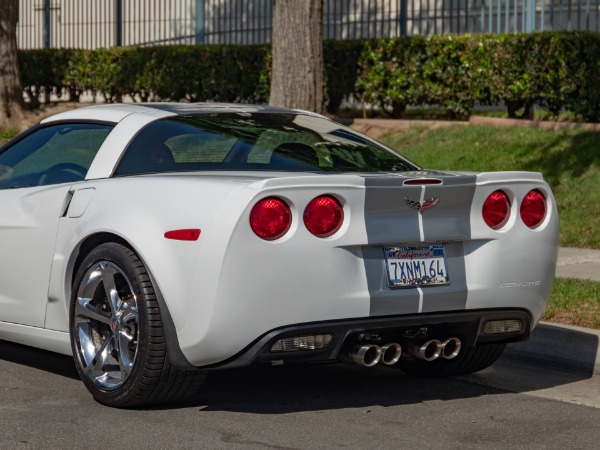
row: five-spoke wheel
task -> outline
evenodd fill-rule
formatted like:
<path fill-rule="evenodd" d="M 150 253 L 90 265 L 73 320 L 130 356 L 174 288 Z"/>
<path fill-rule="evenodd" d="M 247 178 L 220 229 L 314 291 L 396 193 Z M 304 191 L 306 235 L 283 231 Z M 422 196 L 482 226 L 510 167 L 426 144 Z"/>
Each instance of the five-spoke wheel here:
<path fill-rule="evenodd" d="M 100 261 L 88 269 L 81 282 L 76 295 L 73 326 L 73 333 L 80 355 L 83 372 L 88 379 L 101 389 L 111 390 L 122 386 L 132 371 L 137 352 L 139 336 L 139 318 L 137 300 L 131 285 L 120 269 L 111 261 Z"/>
<path fill-rule="evenodd" d="M 77 369 L 82 380 L 97 401 L 110 406 L 128 407 L 159 403 L 166 403 L 192 399 L 200 388 L 206 373 L 195 370 L 181 370 L 172 366 L 168 358 L 166 340 L 157 296 L 148 271 L 137 255 L 129 248 L 115 242 L 107 242 L 96 247 L 81 262 L 74 281 L 70 316 L 72 348 Z"/>

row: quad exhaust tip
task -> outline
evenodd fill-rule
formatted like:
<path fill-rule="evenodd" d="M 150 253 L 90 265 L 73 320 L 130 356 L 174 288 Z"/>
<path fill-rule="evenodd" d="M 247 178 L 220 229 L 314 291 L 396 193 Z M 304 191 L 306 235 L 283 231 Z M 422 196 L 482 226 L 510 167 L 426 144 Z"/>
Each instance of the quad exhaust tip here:
<path fill-rule="evenodd" d="M 372 344 L 364 344 L 356 346 L 350 353 L 349 356 L 351 361 L 361 366 L 366 367 L 372 367 L 376 365 L 380 361 L 382 354 L 382 349 L 378 345 Z"/>
<path fill-rule="evenodd" d="M 413 345 L 410 349 L 410 353 L 417 358 L 426 361 L 433 361 L 439 358 L 446 359 L 453 359 L 460 353 L 461 347 L 461 340 L 455 337 L 446 339 L 442 342 L 436 339 L 429 340 L 417 345 Z"/>
<path fill-rule="evenodd" d="M 442 343 L 436 339 L 425 341 L 425 342 L 421 344 L 413 345 L 411 353 L 417 358 L 426 361 L 432 361 L 438 358 L 442 351 Z"/>
<path fill-rule="evenodd" d="M 442 344 L 441 357 L 445 359 L 452 359 L 456 357 L 459 353 L 461 349 L 461 343 L 460 339 L 456 338 L 447 338 Z"/>
<path fill-rule="evenodd" d="M 380 347 L 375 344 L 365 343 L 358 345 L 344 358 L 358 365 L 365 367 L 373 367 L 379 363 L 390 366 L 395 364 L 400 360 L 402 353 L 402 346 L 398 343 L 388 343 Z M 458 356 L 462 345 L 461 340 L 455 337 L 451 337 L 442 342 L 437 339 L 428 340 L 408 347 L 408 352 L 416 358 L 425 361 L 433 361 L 439 358 L 450 360 Z"/>
<path fill-rule="evenodd" d="M 397 342 L 392 342 L 381 346 L 374 344 L 366 344 L 358 345 L 348 354 L 350 361 L 364 367 L 372 367 L 379 363 L 391 366 L 397 363 L 402 353 L 402 348 Z"/>
<path fill-rule="evenodd" d="M 351 361 L 363 367 L 372 367 L 379 363 L 386 365 L 393 365 L 399 361 L 402 351 L 400 344 L 396 343 L 390 343 L 380 346 L 373 344 L 364 344 L 356 346 L 348 355 Z"/>
<path fill-rule="evenodd" d="M 382 354 L 380 362 L 385 365 L 393 365 L 398 362 L 401 356 L 402 350 L 400 344 L 396 343 L 390 343 L 382 346 L 381 349 Z"/>

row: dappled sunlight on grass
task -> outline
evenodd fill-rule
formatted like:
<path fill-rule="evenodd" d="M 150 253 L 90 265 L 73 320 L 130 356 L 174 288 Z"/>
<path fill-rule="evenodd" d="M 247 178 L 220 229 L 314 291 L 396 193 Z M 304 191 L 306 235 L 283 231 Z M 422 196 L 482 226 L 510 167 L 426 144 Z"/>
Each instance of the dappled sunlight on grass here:
<path fill-rule="evenodd" d="M 553 190 L 561 219 L 561 245 L 586 248 L 600 248 L 600 132 L 581 130 L 565 130 L 557 131 L 532 128 L 511 128 L 487 126 L 454 126 L 432 130 L 417 129 L 382 137 L 382 141 L 422 166 L 430 169 L 474 171 L 502 171 L 521 170 L 541 172 Z"/>

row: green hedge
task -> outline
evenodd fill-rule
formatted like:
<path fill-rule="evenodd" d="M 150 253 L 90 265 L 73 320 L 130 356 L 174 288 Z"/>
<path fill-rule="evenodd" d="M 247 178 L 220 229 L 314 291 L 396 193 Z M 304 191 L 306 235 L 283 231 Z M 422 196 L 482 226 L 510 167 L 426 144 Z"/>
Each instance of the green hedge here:
<path fill-rule="evenodd" d="M 357 92 L 364 101 L 374 103 L 394 116 L 400 117 L 406 106 L 435 105 L 446 109 L 452 117 L 467 117 L 475 104 L 492 105 L 506 105 L 510 117 L 530 117 L 533 105 L 537 105 L 556 115 L 562 110 L 572 111 L 587 121 L 600 121 L 600 35 L 596 33 L 572 32 L 557 33 L 454 35 L 375 40 L 369 43 L 359 62 L 361 73 L 357 83 Z"/>
<path fill-rule="evenodd" d="M 61 97 L 64 90 L 71 91 L 71 87 L 66 81 L 66 77 L 68 72 L 69 62 L 73 57 L 75 51 L 71 50 L 55 49 L 43 49 L 39 50 L 23 50 L 19 52 L 20 73 L 25 91 L 33 103 L 37 103 L 38 97 L 44 92 L 53 93 Z M 79 97 L 72 91 L 72 97 L 76 99 Z"/>
<path fill-rule="evenodd" d="M 101 93 L 108 102 L 119 101 L 125 95 L 131 95 L 142 101 L 155 100 L 178 100 L 186 98 L 192 101 L 242 101 L 249 102 L 265 100 L 257 92 L 269 48 L 265 46 L 157 46 L 153 47 L 119 47 L 107 49 L 87 50 L 23 50 L 19 55 L 23 84 L 28 94 L 38 94 L 42 91 L 60 93 L 63 88 L 77 95 L 83 92 Z"/>
<path fill-rule="evenodd" d="M 191 101 L 239 101 L 252 102 L 258 100 L 256 93 L 267 50 L 265 46 L 158 46 L 154 47 L 137 47 L 102 49 L 91 51 L 75 51 L 69 65 L 66 77 L 67 83 L 72 84 L 82 91 L 102 92 L 108 101 L 119 101 L 125 95 L 138 96 L 142 101 L 153 100 L 178 100 L 185 98 Z"/>
<path fill-rule="evenodd" d="M 343 99 L 354 98 L 376 106 L 394 117 L 401 117 L 408 106 L 432 105 L 446 109 L 451 117 L 468 117 L 475 104 L 506 105 L 510 117 L 529 117 L 535 104 L 556 115 L 563 110 L 571 111 L 587 121 L 600 121 L 600 34 L 580 32 L 557 33 L 452 35 L 352 41 L 326 41 L 324 46 L 326 107 L 332 114 L 338 110 Z M 131 47 L 91 50 L 24 50 L 20 52 L 21 72 L 26 93 L 35 101 L 40 93 L 52 92 L 59 95 L 67 91 L 76 101 L 83 92 L 101 93 L 107 102 L 120 101 L 124 95 L 131 95 L 139 101 L 187 99 L 193 101 L 262 102 L 268 101 L 271 65 L 271 46 L 198 45 L 184 46 Z"/>

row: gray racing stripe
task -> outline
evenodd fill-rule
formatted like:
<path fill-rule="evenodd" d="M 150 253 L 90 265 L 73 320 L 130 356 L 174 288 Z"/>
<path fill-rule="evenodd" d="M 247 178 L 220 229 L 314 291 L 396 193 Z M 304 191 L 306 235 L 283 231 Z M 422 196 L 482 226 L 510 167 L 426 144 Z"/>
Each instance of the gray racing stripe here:
<path fill-rule="evenodd" d="M 422 214 L 424 237 L 426 241 L 444 241 L 467 240 L 471 238 L 470 215 L 475 189 L 476 176 L 464 176 L 459 179 L 452 179 L 452 181 L 460 181 L 460 184 L 450 184 L 445 181 L 443 185 L 426 186 L 425 191 L 425 199 L 440 198 L 435 207 L 424 210 Z"/>
<path fill-rule="evenodd" d="M 443 286 L 427 287 L 422 288 L 423 293 L 422 312 L 429 312 L 455 310 L 462 310 L 466 308 L 467 295 L 466 274 L 465 270 L 464 249 L 462 242 L 445 243 L 447 269 L 451 284 Z"/>
<path fill-rule="evenodd" d="M 368 287 L 370 295 L 370 316 L 382 316 L 396 314 L 413 314 L 418 312 L 419 306 L 419 292 L 413 288 L 389 289 L 387 285 L 387 276 L 385 272 L 384 256 L 382 248 L 378 246 L 366 246 L 361 249 L 366 271 Z"/>
<path fill-rule="evenodd" d="M 362 249 L 370 297 L 370 316 L 377 316 L 466 309 L 467 294 L 463 241 L 471 239 L 470 214 L 475 188 L 476 175 L 445 173 L 418 173 L 384 177 L 365 177 L 365 225 L 367 232 L 368 245 Z M 418 288 L 388 288 L 387 277 L 382 247 L 386 245 L 415 244 L 420 242 L 429 243 L 444 243 L 446 250 L 446 259 L 450 285 Z M 444 184 L 422 186 L 404 186 L 403 182 L 407 179 L 425 176 L 442 179 Z M 421 212 L 407 205 L 406 199 L 418 202 L 438 197 L 437 205 Z"/>
<path fill-rule="evenodd" d="M 384 243 L 418 242 L 420 238 L 418 219 L 418 211 L 409 207 L 405 201 L 405 197 L 419 199 L 421 186 L 401 186 L 406 178 L 396 177 L 365 177 L 365 184 L 366 189 L 365 198 L 365 216 L 368 245 Z"/>

